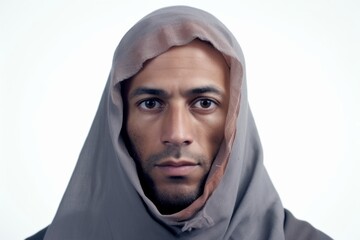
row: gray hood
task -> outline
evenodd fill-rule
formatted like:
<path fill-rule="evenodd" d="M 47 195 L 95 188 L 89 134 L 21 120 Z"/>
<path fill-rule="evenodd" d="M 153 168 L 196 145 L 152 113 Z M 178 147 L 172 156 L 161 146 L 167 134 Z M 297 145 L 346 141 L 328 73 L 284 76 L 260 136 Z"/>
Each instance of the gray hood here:
<path fill-rule="evenodd" d="M 146 16 L 127 32 L 115 51 L 112 68 L 95 118 L 78 160 L 76 167 L 55 217 L 47 232 L 45 239 L 207 239 L 273 239 L 279 240 L 284 239 L 284 209 L 263 165 L 262 148 L 251 111 L 248 104 L 244 58 L 240 47 L 232 34 L 218 19 L 203 11 L 188 7 L 179 6 L 160 9 Z M 134 161 L 128 153 L 120 133 L 123 125 L 123 106 L 120 88 L 121 82 L 130 78 L 141 70 L 144 62 L 157 56 L 174 46 L 187 44 L 196 38 L 211 43 L 225 58 L 230 70 L 230 103 L 226 121 L 225 137 L 206 182 L 204 193 L 195 202 L 185 209 L 172 215 L 161 215 L 155 206 L 145 195 L 140 184 Z"/>

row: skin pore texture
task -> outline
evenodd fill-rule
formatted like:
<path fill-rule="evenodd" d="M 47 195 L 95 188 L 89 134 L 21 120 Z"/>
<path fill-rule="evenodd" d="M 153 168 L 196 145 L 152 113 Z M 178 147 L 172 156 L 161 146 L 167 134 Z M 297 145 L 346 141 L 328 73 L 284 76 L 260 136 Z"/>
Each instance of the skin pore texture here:
<path fill-rule="evenodd" d="M 186 45 L 175 47 L 147 62 L 142 70 L 125 84 L 125 92 L 124 97 L 127 113 L 125 134 L 129 142 L 130 153 L 136 162 L 141 183 L 146 195 L 157 207 L 161 214 L 173 214 L 187 207 L 202 194 L 205 181 L 224 136 L 224 127 L 229 103 L 229 69 L 222 55 L 209 44 L 197 39 Z"/>

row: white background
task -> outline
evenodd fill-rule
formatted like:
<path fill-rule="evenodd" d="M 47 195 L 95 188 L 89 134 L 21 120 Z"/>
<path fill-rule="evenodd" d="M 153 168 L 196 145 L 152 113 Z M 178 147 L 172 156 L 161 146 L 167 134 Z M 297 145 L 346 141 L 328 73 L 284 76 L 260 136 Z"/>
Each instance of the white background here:
<path fill-rule="evenodd" d="M 237 38 L 245 54 L 250 102 L 263 144 L 266 166 L 285 206 L 299 218 L 306 220 L 336 239 L 360 239 L 359 227 L 360 205 L 360 163 L 360 65 L 360 3 L 355 0 L 304 0 L 292 1 L 270 0 L 208 1 L 166 1 L 82 0 L 52 1 L 0 0 L 0 172 L 0 239 L 22 239 L 49 224 L 52 220 L 72 172 L 92 121 L 110 69 L 113 51 L 126 31 L 143 16 L 160 7 L 182 4 L 198 7 L 211 12 L 227 25 Z"/>

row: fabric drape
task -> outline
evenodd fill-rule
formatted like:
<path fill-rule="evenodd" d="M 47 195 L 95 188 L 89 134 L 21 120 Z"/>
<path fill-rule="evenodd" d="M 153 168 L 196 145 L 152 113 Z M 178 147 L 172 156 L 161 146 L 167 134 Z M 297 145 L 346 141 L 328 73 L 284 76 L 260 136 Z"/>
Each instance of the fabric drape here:
<path fill-rule="evenodd" d="M 96 115 L 70 181 L 54 219 L 46 232 L 45 239 L 103 239 L 246 239 L 253 240 L 270 239 L 277 240 L 288 239 L 297 239 L 293 232 L 284 230 L 285 212 L 278 195 L 270 180 L 263 164 L 263 154 L 258 132 L 248 102 L 247 93 L 245 63 L 242 51 L 237 41 L 231 33 L 220 21 L 210 14 L 198 9 L 182 6 L 177 6 L 160 9 L 146 16 L 127 32 L 119 44 L 114 54 L 113 63 Z M 230 69 L 230 102 L 223 142 L 213 164 L 206 182 L 204 192 L 195 202 L 185 209 L 172 215 L 162 215 L 144 193 L 141 186 L 134 161 L 129 154 L 121 134 L 124 120 L 123 105 L 121 93 L 121 83 L 129 79 L 141 70 L 145 62 L 159 55 L 174 46 L 184 45 L 196 39 L 208 42 L 223 55 Z M 329 239 L 319 231 L 321 238 L 313 239 Z M 296 227 L 296 219 L 289 224 Z"/>

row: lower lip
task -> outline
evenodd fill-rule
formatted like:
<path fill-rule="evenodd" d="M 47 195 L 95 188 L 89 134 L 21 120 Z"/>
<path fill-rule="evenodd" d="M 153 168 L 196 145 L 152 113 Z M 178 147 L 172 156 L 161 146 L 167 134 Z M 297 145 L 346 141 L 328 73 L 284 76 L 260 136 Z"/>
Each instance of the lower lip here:
<path fill-rule="evenodd" d="M 173 177 L 180 176 L 184 176 L 188 175 L 197 168 L 197 165 L 185 165 L 183 166 L 157 166 L 157 169 L 161 171 L 164 174 L 168 176 L 175 176 Z"/>

